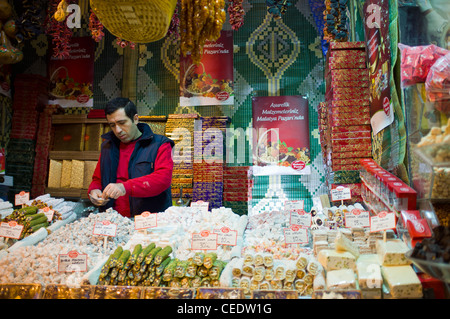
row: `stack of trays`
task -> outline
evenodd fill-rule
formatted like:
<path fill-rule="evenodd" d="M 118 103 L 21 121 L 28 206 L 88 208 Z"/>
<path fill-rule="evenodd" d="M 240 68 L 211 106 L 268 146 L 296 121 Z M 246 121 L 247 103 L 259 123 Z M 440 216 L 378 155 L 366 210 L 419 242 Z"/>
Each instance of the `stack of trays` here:
<path fill-rule="evenodd" d="M 202 117 L 195 122 L 194 144 L 193 183 L 193 193 L 192 200 L 209 202 L 209 208 L 220 208 L 223 204 L 223 191 L 224 187 L 223 182 L 225 135 L 229 117 Z"/>
<path fill-rule="evenodd" d="M 251 196 L 252 183 L 251 176 L 251 168 L 247 166 L 234 167 L 224 166 L 223 179 L 224 186 L 223 195 L 223 203 L 225 207 L 231 208 L 233 212 L 239 215 L 244 215 L 248 214 L 248 203 Z"/>
<path fill-rule="evenodd" d="M 327 55 L 326 76 L 326 101 L 319 104 L 319 121 L 320 139 L 329 190 L 345 183 L 352 191 L 352 202 L 361 201 L 359 171 L 361 167 L 359 162 L 359 158 L 372 158 L 372 143 L 370 119 L 370 100 L 369 71 L 366 65 L 365 42 L 332 42 Z"/>
<path fill-rule="evenodd" d="M 48 99 L 47 90 L 48 82 L 46 78 L 36 75 L 23 74 L 17 76 L 14 82 L 14 86 L 15 90 L 13 102 L 13 112 L 11 126 L 10 139 L 7 150 L 6 165 L 6 174 L 14 177 L 14 185 L 10 189 L 11 197 L 13 200 L 15 194 L 21 191 L 31 191 L 33 180 L 34 163 L 36 154 L 35 153 L 40 111 L 42 111 L 47 103 Z"/>
<path fill-rule="evenodd" d="M 51 145 L 52 137 L 52 115 L 57 114 L 62 112 L 62 108 L 58 105 L 48 105 L 39 116 L 39 129 L 37 135 L 35 151 L 36 156 L 35 156 L 33 176 L 32 182 L 31 197 L 34 198 L 45 193 L 45 189 L 47 178 L 49 162 L 48 157 Z"/>
<path fill-rule="evenodd" d="M 183 188 L 183 198 L 192 199 L 193 187 L 193 160 L 194 138 L 194 121 L 198 118 L 198 114 L 169 114 L 165 127 L 165 135 L 175 142 L 173 159 L 174 163 L 172 179 L 172 198 L 180 198 L 180 189 Z"/>

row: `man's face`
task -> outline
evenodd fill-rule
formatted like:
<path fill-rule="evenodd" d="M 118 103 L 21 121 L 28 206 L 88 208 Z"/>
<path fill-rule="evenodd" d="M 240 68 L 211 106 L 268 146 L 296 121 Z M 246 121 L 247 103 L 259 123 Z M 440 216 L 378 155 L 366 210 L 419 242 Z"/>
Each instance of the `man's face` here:
<path fill-rule="evenodd" d="M 124 109 L 120 108 L 110 115 L 106 115 L 107 121 L 115 135 L 120 141 L 124 143 L 128 143 L 132 141 L 138 137 L 140 132 L 137 126 L 138 120 L 138 115 L 136 114 L 132 120 L 127 116 Z"/>

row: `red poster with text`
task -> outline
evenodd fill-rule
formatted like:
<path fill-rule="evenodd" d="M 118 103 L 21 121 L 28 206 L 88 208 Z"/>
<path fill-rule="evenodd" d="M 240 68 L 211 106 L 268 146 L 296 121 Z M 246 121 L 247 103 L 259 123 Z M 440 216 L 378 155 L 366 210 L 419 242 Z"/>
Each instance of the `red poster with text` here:
<path fill-rule="evenodd" d="M 49 61 L 48 74 L 50 79 L 49 98 L 49 104 L 58 104 L 62 107 L 66 108 L 73 107 L 93 107 L 93 91 L 94 69 L 94 40 L 90 37 L 73 37 L 69 43 L 69 57 L 61 59 L 52 56 Z"/>
<path fill-rule="evenodd" d="M 197 65 L 193 64 L 190 55 L 180 57 L 180 106 L 187 106 L 216 105 L 234 105 L 233 76 L 233 31 L 222 31 L 220 37 L 215 41 L 205 41 L 201 62 Z"/>
<path fill-rule="evenodd" d="M 253 159 L 254 164 L 253 171 L 254 175 L 305 175 L 311 173 L 310 162 L 310 145 L 308 100 L 301 96 L 270 96 L 266 97 L 253 97 L 252 101 L 253 121 Z"/>

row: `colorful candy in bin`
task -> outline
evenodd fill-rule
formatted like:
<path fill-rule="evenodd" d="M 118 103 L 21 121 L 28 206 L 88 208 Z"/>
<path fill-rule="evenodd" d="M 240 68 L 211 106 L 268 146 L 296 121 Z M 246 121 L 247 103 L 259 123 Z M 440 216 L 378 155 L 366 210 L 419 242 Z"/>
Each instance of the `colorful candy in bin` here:
<path fill-rule="evenodd" d="M 437 60 L 431 67 L 426 79 L 425 85 L 427 97 L 431 102 L 436 102 L 435 107 L 438 110 L 447 114 L 450 112 L 450 50 L 449 53 L 442 57 Z"/>

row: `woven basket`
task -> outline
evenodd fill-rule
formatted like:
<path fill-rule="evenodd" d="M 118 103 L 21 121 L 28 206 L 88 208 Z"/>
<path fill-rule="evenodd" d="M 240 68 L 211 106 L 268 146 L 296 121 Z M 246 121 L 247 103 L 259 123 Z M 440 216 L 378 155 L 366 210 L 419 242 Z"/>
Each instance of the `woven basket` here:
<path fill-rule="evenodd" d="M 147 43 L 159 40 L 165 36 L 168 30 L 177 2 L 177 0 L 138 0 L 134 1 L 128 0 L 90 0 L 90 5 L 93 11 L 106 29 L 113 35 L 122 39 L 136 43 Z"/>

